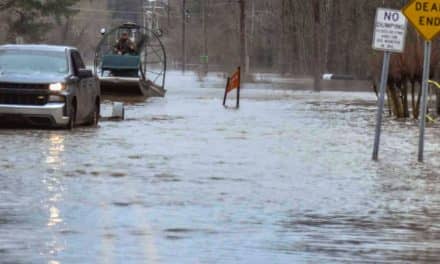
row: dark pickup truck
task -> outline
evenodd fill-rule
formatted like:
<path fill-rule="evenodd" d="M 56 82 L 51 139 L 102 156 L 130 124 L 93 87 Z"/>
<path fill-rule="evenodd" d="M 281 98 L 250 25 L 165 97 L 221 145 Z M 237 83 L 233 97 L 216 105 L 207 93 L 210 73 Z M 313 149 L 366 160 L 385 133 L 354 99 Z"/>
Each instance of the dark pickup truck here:
<path fill-rule="evenodd" d="M 98 79 L 91 70 L 87 70 L 78 50 L 72 47 L 43 45 L 2 45 L 0 49 L 0 122 L 24 122 L 33 125 L 43 126 L 72 128 L 78 125 L 97 125 L 100 113 L 100 87 Z"/>

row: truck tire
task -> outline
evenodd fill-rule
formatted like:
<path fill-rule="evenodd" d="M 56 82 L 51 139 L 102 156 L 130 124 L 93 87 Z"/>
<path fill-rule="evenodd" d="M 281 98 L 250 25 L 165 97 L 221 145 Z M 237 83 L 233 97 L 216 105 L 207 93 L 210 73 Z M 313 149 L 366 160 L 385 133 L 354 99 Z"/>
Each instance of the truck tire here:
<path fill-rule="evenodd" d="M 69 130 L 73 130 L 75 127 L 76 120 L 76 116 L 77 110 L 75 101 L 73 101 L 71 107 L 69 115 L 69 119 L 68 128 Z"/>
<path fill-rule="evenodd" d="M 98 125 L 100 117 L 100 103 L 98 99 L 97 99 L 93 110 L 90 117 L 88 124 L 88 125 L 97 127 L 96 126 Z"/>

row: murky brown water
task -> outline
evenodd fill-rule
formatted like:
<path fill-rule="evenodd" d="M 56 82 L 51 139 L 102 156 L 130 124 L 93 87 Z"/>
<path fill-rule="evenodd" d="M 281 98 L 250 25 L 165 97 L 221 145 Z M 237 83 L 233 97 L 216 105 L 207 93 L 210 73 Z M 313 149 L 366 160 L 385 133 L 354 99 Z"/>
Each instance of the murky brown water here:
<path fill-rule="evenodd" d="M 244 263 L 421 262 L 438 261 L 440 254 L 440 169 L 439 126 L 428 128 L 427 164 L 416 164 L 417 127 L 415 123 L 386 120 L 380 163 L 371 162 L 375 109 L 373 96 L 365 93 L 312 93 L 247 86 L 243 93 L 242 108 L 237 110 L 221 108 L 222 90 L 222 84 L 212 80 L 205 83 L 196 83 L 190 78 L 169 78 L 169 93 L 166 99 L 151 99 L 144 103 L 131 103 L 127 110 L 128 120 L 123 122 L 103 122 L 99 129 L 79 128 L 73 132 L 29 129 L 0 131 L 0 263 Z M 105 104 L 104 113 L 110 113 L 110 104 Z"/>

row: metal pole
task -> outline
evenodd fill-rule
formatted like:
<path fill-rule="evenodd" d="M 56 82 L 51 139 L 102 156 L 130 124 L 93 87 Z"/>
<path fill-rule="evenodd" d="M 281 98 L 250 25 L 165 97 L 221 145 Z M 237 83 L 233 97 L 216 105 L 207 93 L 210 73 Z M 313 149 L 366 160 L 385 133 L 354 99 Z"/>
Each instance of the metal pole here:
<path fill-rule="evenodd" d="M 182 3 L 182 72 L 185 73 L 186 69 L 186 21 L 187 17 L 186 10 L 186 0 L 183 0 Z"/>
<path fill-rule="evenodd" d="M 223 106 L 226 106 L 226 102 L 227 98 L 228 89 L 230 82 L 230 77 L 228 77 L 227 82 L 225 89 L 224 97 L 223 102 Z"/>
<path fill-rule="evenodd" d="M 159 28 L 157 16 L 156 12 L 157 6 L 157 1 L 154 1 L 153 8 L 152 18 L 153 22 L 152 21 L 153 26 L 152 27 L 152 31 L 157 32 L 157 31 Z"/>
<path fill-rule="evenodd" d="M 144 0 L 143 7 L 143 27 L 146 28 L 146 18 L 147 8 L 147 4 L 146 0 Z"/>
<path fill-rule="evenodd" d="M 246 40 L 246 27 L 245 20 L 246 22 L 245 4 L 245 0 L 239 0 L 240 16 L 240 66 L 245 68 L 246 64 L 247 53 Z"/>
<path fill-rule="evenodd" d="M 241 81 L 241 67 L 239 67 L 238 70 L 239 75 L 238 79 L 239 77 L 238 84 L 239 82 L 237 89 L 237 97 L 236 108 L 238 109 L 240 106 L 240 97 Z"/>
<path fill-rule="evenodd" d="M 427 102 L 427 98 L 428 94 L 430 69 L 431 51 L 431 41 L 425 41 L 424 62 L 423 78 L 422 91 L 422 102 L 420 106 L 420 125 L 419 142 L 418 159 L 419 163 L 424 161 L 424 146 L 425 128 L 426 122 Z"/>
<path fill-rule="evenodd" d="M 203 73 L 205 76 L 208 72 L 208 47 L 207 25 L 207 10 L 208 0 L 204 0 L 202 3 L 202 17 L 203 37 L 203 54 L 204 58 L 202 62 L 203 62 Z"/>
<path fill-rule="evenodd" d="M 380 143 L 381 129 L 382 125 L 383 113 L 385 101 L 385 92 L 388 79 L 389 68 L 390 56 L 390 52 L 385 52 L 384 54 L 382 71 L 380 87 L 378 106 L 377 119 L 376 124 L 375 137 L 373 155 L 373 160 L 376 161 L 378 160 L 378 156 Z"/>

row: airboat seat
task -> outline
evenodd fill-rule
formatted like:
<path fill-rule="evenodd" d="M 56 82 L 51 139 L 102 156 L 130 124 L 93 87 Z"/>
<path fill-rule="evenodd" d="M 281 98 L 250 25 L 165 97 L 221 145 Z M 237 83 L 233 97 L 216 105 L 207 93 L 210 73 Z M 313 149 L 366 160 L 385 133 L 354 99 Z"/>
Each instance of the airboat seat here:
<path fill-rule="evenodd" d="M 106 55 L 103 57 L 102 64 L 102 70 L 138 70 L 140 66 L 140 57 L 138 56 L 126 55 Z"/>
<path fill-rule="evenodd" d="M 102 63 L 102 76 L 104 73 L 104 71 L 110 71 L 113 76 L 122 77 L 139 77 L 139 70 L 141 61 L 139 56 L 127 55 L 104 55 Z"/>

